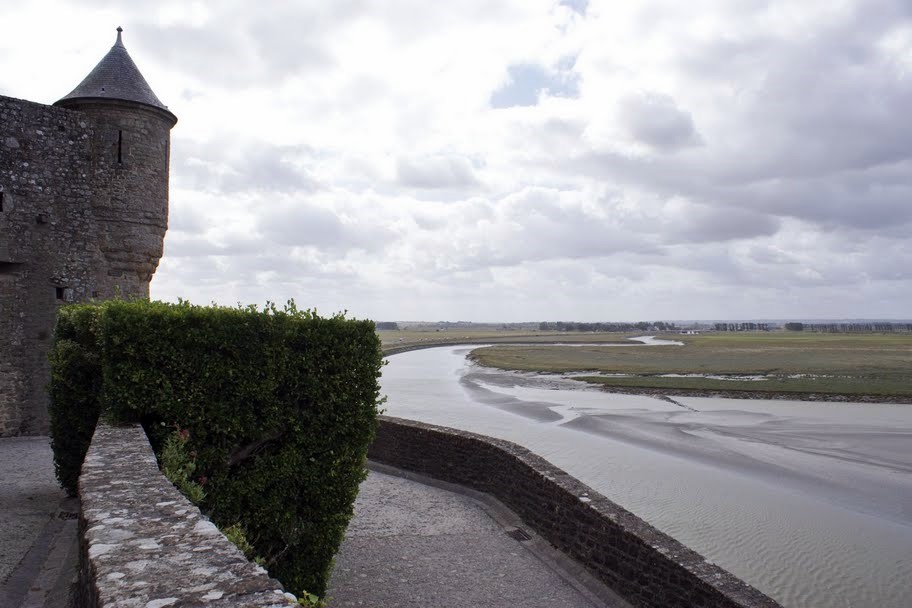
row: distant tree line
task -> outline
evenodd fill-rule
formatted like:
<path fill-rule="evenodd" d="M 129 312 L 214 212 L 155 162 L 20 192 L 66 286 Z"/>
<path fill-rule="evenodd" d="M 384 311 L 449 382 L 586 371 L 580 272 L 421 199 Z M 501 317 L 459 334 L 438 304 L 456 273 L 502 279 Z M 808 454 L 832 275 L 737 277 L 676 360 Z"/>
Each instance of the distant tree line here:
<path fill-rule="evenodd" d="M 399 330 L 398 322 L 376 322 L 375 325 L 377 330 Z"/>
<path fill-rule="evenodd" d="M 789 322 L 784 325 L 785 329 L 791 331 L 806 331 L 826 333 L 873 333 L 912 332 L 912 323 L 877 322 L 851 323 L 813 323 Z"/>
<path fill-rule="evenodd" d="M 539 323 L 539 330 L 548 331 L 608 332 L 651 331 L 651 330 L 662 331 L 674 331 L 677 329 L 675 323 L 662 321 L 629 323 L 621 322 L 597 322 L 593 323 L 579 322 L 562 322 L 543 322 Z"/>
<path fill-rule="evenodd" d="M 713 328 L 717 331 L 729 331 L 733 332 L 748 331 L 769 331 L 769 323 L 741 322 L 738 323 L 715 323 Z"/>

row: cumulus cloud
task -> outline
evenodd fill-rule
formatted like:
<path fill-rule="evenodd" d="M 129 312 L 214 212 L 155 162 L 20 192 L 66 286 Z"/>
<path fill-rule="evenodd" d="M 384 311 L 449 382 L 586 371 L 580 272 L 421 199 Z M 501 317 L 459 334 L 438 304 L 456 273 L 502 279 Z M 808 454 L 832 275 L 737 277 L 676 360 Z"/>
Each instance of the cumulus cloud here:
<path fill-rule="evenodd" d="M 471 161 L 465 157 L 445 155 L 436 155 L 422 158 L 399 158 L 397 164 L 397 180 L 403 186 L 426 189 L 469 187 L 478 184 Z"/>
<path fill-rule="evenodd" d="M 353 8 L 349 3 L 293 3 L 270 7 L 268 11 L 251 11 L 242 3 L 228 2 L 218 11 L 203 10 L 195 14 L 181 11 L 173 18 L 148 22 L 139 20 L 129 28 L 131 36 L 135 37 L 163 62 L 185 72 L 193 78 L 227 88 L 280 85 L 283 80 L 303 70 L 313 70 L 326 66 L 332 59 L 320 42 L 329 30 L 344 23 Z"/>
<path fill-rule="evenodd" d="M 912 220 L 912 181 L 902 177 L 912 171 L 912 161 L 864 170 L 834 173 L 824 177 L 805 179 L 794 179 L 785 177 L 749 184 L 737 190 L 744 202 L 756 208 L 782 216 L 790 216 L 819 224 L 824 230 L 839 227 L 857 230 L 886 231 L 907 230 Z"/>
<path fill-rule="evenodd" d="M 414 2 L 185 3 L 174 0 L 132 3 L 128 14 L 108 0 L 85 3 L 50 0 L 38 7 L 23 2 L 0 9 L 8 33 L 0 42 L 0 56 L 7 58 L 2 94 L 50 102 L 70 90 L 112 44 L 114 25 L 123 24 L 128 49 L 157 93 L 181 119 L 172 136 L 171 230 L 152 290 L 157 297 L 227 302 L 296 299 L 307 305 L 388 319 L 612 319 L 774 316 L 907 316 L 912 294 L 912 251 L 907 240 L 912 219 L 912 128 L 912 13 L 906 0 L 811 2 L 549 0 Z M 33 45 L 34 22 L 45 28 L 40 54 Z M 51 10 L 63 25 L 43 19 Z"/>
<path fill-rule="evenodd" d="M 771 236 L 778 232 L 781 223 L 777 217 L 735 207 L 712 206 L 703 204 L 694 204 L 687 201 L 673 200 L 666 204 L 662 218 L 667 241 L 674 242 L 707 243 Z"/>
<path fill-rule="evenodd" d="M 307 168 L 315 152 L 306 146 L 300 145 L 288 146 L 267 144 L 257 140 L 227 141 L 223 137 L 204 142 L 188 141 L 178 147 L 172 158 L 175 183 L 177 187 L 231 194 L 254 191 L 279 192 L 312 192 L 320 187 L 318 183 Z"/>
<path fill-rule="evenodd" d="M 630 137 L 639 142 L 658 150 L 671 150 L 699 144 L 700 140 L 690 114 L 678 108 L 672 98 L 666 95 L 651 93 L 644 93 L 639 95 L 631 95 L 621 100 L 618 110 L 618 120 L 627 130 Z"/>
<path fill-rule="evenodd" d="M 257 228 L 266 243 L 295 248 L 310 248 L 334 254 L 352 249 L 358 249 L 366 251 L 376 251 L 382 248 L 391 236 L 386 227 L 363 214 L 353 217 L 347 217 L 337 210 L 320 206 L 300 199 L 283 201 L 261 211 L 258 215 Z"/>

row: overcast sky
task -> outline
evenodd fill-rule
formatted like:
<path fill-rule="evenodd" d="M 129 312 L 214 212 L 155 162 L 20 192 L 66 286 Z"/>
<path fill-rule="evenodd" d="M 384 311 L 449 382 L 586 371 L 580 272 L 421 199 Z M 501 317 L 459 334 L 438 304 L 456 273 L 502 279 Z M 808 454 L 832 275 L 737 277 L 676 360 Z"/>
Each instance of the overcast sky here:
<path fill-rule="evenodd" d="M 633 0 L 273 1 L 100 0 L 4 2 L 0 6 L 0 94 L 51 104 L 72 90 L 113 44 L 118 24 L 124 27 L 124 44 L 158 96 L 180 119 L 172 134 L 170 221 L 164 256 L 152 283 L 153 298 L 225 304 L 294 300 L 301 306 L 383 320 L 646 320 L 699 318 L 912 317 L 912 0 Z"/>

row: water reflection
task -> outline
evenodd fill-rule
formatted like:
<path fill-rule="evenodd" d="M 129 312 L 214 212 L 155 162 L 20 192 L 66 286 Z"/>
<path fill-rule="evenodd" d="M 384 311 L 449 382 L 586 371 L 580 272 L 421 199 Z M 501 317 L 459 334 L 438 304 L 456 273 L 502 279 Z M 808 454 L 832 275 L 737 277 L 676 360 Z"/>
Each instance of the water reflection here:
<path fill-rule="evenodd" d="M 912 410 L 908 405 L 831 403 L 674 397 L 674 402 L 644 396 L 609 394 L 554 375 L 504 372 L 477 367 L 465 359 L 468 347 L 443 347 L 392 356 L 382 379 L 389 414 L 464 429 L 514 441 L 533 450 L 671 535 L 788 606 L 907 606 L 912 590 Z"/>

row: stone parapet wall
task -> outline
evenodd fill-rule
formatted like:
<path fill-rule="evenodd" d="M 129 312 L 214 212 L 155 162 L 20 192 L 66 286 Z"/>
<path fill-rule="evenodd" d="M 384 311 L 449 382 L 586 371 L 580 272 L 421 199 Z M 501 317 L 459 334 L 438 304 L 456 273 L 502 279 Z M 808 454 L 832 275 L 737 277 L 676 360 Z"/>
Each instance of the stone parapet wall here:
<path fill-rule="evenodd" d="M 79 488 L 82 510 L 79 521 L 81 554 L 78 606 L 96 608 L 131 606 L 154 608 L 169 606 L 209 606 L 216 608 L 253 607 L 286 607 L 297 604 L 264 569 L 251 562 L 162 475 L 144 432 L 140 426 L 112 427 L 100 421 L 83 465 Z"/>
<path fill-rule="evenodd" d="M 368 455 L 373 460 L 490 494 L 510 508 L 540 535 L 583 566 L 595 577 L 637 607 L 772 608 L 779 604 L 614 503 L 560 469 L 516 444 L 458 430 L 388 417 L 381 417 L 377 435 Z"/>
<path fill-rule="evenodd" d="M 773 608 L 779 604 L 633 515 L 558 468 L 516 444 L 458 430 L 382 416 L 370 456 L 372 460 L 490 494 L 519 515 L 527 525 L 636 607 Z M 102 422 L 98 426 L 82 469 L 79 486 L 82 509 L 79 522 L 81 553 L 77 606 L 89 608 L 190 606 L 286 608 L 296 603 L 266 571 L 251 562 L 162 475 L 144 432 L 140 426 L 112 427 Z"/>

